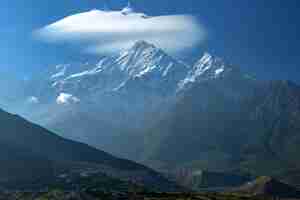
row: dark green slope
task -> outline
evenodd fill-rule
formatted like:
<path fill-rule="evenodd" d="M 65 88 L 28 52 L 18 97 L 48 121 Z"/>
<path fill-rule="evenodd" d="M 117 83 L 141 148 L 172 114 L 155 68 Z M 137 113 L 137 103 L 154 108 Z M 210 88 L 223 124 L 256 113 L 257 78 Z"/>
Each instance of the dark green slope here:
<path fill-rule="evenodd" d="M 0 145 L 0 159 L 1 163 L 0 168 L 0 173 L 3 182 L 20 181 L 39 179 L 55 175 L 54 173 L 63 168 L 75 168 L 79 166 L 83 166 L 87 169 L 91 168 L 101 170 L 102 173 L 107 174 L 115 178 L 130 180 L 143 185 L 152 187 L 156 186 L 156 189 L 169 190 L 173 190 L 177 186 L 163 178 L 160 174 L 144 166 L 131 161 L 117 158 L 109 154 L 91 147 L 87 145 L 62 138 L 39 126 L 31 123 L 18 116 L 10 114 L 0 109 Z"/>
<path fill-rule="evenodd" d="M 84 144 L 65 139 L 59 136 L 54 134 L 47 130 L 37 125 L 31 123 L 16 115 L 12 115 L 7 113 L 3 111 L 0 111 L 0 119 L 1 125 L 0 129 L 2 133 L 0 137 L 2 143 L 10 144 L 17 147 L 22 148 L 27 151 L 39 156 L 44 157 L 50 160 L 62 161 L 85 162 L 89 162 L 101 164 L 106 164 L 116 168 L 129 169 L 135 170 L 136 169 L 146 169 L 141 165 L 139 165 L 133 162 L 116 158 L 104 152 L 88 146 Z"/>
<path fill-rule="evenodd" d="M 9 182 L 12 183 L 18 182 L 21 183 L 31 180 L 47 179 L 53 175 L 54 171 L 54 166 L 52 161 L 46 159 L 31 153 L 23 149 L 17 148 L 1 142 L 0 147 L 0 183 L 1 185 Z"/>

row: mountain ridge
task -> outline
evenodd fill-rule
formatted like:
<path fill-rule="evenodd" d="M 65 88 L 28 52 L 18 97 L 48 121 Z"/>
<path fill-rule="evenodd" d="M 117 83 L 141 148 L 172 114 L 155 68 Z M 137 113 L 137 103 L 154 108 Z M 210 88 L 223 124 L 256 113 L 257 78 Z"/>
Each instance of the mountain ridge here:
<path fill-rule="evenodd" d="M 71 74 L 68 79 L 56 80 L 62 82 L 61 87 L 54 86 L 53 100 L 62 91 L 80 99 L 80 103 L 68 105 L 58 105 L 52 100 L 54 117 L 49 122 L 43 123 L 50 129 L 61 132 L 73 134 L 64 136 L 77 139 L 98 147 L 119 156 L 143 162 L 160 170 L 179 167 L 191 167 L 196 170 L 209 169 L 218 171 L 222 170 L 251 172 L 255 175 L 281 175 L 284 171 L 297 170 L 299 164 L 294 162 L 298 151 L 298 137 L 296 133 L 299 129 L 296 122 L 300 119 L 299 110 L 299 87 L 291 82 L 281 81 L 264 81 L 251 76 L 235 65 L 229 64 L 216 56 L 206 53 L 193 65 L 188 65 L 183 62 L 171 57 L 162 50 L 144 41 L 139 41 L 131 48 L 118 55 L 103 59 L 96 65 L 89 66 L 87 70 Z"/>

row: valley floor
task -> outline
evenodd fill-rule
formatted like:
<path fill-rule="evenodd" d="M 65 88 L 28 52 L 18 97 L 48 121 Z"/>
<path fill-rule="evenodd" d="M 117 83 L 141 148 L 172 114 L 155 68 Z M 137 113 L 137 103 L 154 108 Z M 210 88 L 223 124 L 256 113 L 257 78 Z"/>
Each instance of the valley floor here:
<path fill-rule="evenodd" d="M 5 192 L 0 194 L 0 200 L 101 200 L 162 200 L 275 200 L 279 199 L 284 200 L 297 200 L 295 199 L 283 199 L 275 197 L 260 197 L 250 196 L 234 193 L 216 193 L 212 192 L 202 193 L 142 193 L 138 194 L 123 192 L 125 193 L 100 193 L 88 191 L 82 192 L 66 192 L 57 190 L 55 191 L 31 193 L 33 192 Z"/>

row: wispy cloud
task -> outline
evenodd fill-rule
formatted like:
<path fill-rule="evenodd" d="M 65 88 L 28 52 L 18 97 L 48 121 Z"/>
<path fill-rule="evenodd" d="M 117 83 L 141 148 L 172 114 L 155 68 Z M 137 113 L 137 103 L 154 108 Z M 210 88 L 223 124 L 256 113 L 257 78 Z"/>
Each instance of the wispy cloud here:
<path fill-rule="evenodd" d="M 202 25 L 193 16 L 187 15 L 172 15 L 148 17 L 141 13 L 130 13 L 125 15 L 118 11 L 106 11 L 94 10 L 92 11 L 78 14 L 67 17 L 61 20 L 35 31 L 35 36 L 46 41 L 61 43 L 59 42 L 78 43 L 83 44 L 84 48 L 83 50 L 90 53 L 104 54 L 111 53 L 130 47 L 135 42 L 139 40 L 145 40 L 171 52 L 177 52 L 181 50 L 192 46 L 199 43 L 205 39 L 206 32 Z"/>

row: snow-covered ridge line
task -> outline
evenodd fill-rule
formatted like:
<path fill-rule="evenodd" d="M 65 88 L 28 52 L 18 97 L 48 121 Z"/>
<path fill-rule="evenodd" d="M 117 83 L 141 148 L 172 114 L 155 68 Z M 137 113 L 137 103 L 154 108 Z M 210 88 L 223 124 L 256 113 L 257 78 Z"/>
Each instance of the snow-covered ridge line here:
<path fill-rule="evenodd" d="M 173 88 L 174 92 L 175 93 L 183 89 L 187 86 L 196 82 L 220 77 L 231 69 L 222 59 L 215 57 L 208 53 L 205 53 L 194 66 L 190 66 L 181 61 L 170 56 L 161 49 L 145 41 L 138 41 L 129 49 L 120 53 L 119 55 L 112 57 L 104 57 L 96 65 L 92 65 L 87 69 L 70 74 L 67 76 L 63 76 L 66 69 L 61 66 L 57 68 L 58 72 L 51 77 L 56 77 L 55 82 L 51 85 L 61 91 L 68 91 L 72 94 L 77 94 L 85 91 L 78 92 L 78 88 L 84 88 L 99 91 L 110 91 L 114 92 L 131 86 L 127 86 L 129 82 L 138 79 L 143 79 L 144 84 L 150 85 L 154 88 Z"/>

